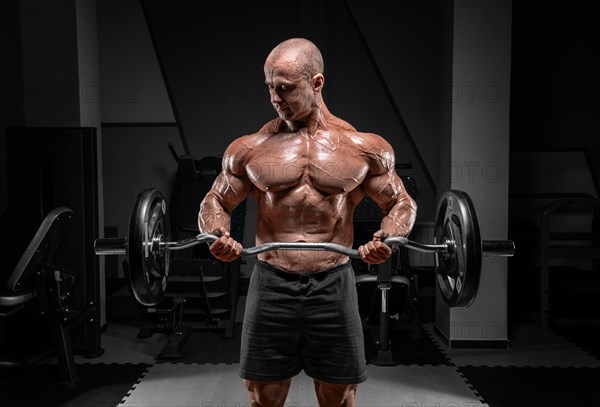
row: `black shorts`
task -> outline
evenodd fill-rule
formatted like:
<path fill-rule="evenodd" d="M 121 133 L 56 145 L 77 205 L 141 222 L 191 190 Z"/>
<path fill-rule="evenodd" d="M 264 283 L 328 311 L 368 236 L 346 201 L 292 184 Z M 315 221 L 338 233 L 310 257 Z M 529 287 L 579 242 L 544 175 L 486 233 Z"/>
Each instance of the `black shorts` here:
<path fill-rule="evenodd" d="M 354 273 L 349 263 L 315 273 L 303 274 L 286 271 L 261 261 L 257 261 L 250 279 L 241 339 L 240 377 L 250 380 L 276 381 L 291 378 L 303 370 L 312 378 L 332 383 L 347 384 L 357 384 L 366 380 L 366 364 L 363 333 L 358 307 Z"/>

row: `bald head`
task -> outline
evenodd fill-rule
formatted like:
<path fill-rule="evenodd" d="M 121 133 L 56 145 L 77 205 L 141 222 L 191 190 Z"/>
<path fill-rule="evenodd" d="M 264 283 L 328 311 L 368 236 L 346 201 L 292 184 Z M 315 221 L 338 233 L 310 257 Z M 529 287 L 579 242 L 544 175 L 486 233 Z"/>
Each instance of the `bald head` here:
<path fill-rule="evenodd" d="M 265 65 L 276 66 L 281 61 L 296 66 L 297 70 L 309 79 L 318 74 L 323 74 L 324 68 L 323 58 L 320 51 L 316 45 L 307 39 L 301 38 L 293 38 L 282 42 L 273 49 L 266 60 Z"/>

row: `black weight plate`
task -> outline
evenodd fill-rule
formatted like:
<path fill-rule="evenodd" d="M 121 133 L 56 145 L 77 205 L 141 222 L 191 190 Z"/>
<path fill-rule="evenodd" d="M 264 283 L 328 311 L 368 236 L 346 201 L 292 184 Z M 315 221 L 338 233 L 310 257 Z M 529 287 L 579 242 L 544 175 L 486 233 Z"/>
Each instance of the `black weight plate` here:
<path fill-rule="evenodd" d="M 146 189 L 138 194 L 131 213 L 127 252 L 129 263 L 128 277 L 133 295 L 139 303 L 145 306 L 155 306 L 163 299 L 167 283 L 169 267 L 170 254 L 169 250 L 151 250 L 153 238 L 161 236 L 163 241 L 170 241 L 170 223 L 165 198 L 158 189 Z"/>
<path fill-rule="evenodd" d="M 446 191 L 438 203 L 434 234 L 435 243 L 454 242 L 453 248 L 446 257 L 443 253 L 436 253 L 436 273 L 438 285 L 442 297 L 449 306 L 455 308 L 464 308 L 470 306 L 476 297 L 481 273 L 481 240 L 478 220 L 473 203 L 468 194 L 460 190 Z"/>

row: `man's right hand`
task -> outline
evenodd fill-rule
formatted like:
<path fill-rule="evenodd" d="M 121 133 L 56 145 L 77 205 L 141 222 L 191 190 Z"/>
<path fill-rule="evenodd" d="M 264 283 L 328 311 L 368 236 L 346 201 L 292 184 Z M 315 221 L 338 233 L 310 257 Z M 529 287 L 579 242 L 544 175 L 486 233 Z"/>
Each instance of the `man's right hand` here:
<path fill-rule="evenodd" d="M 230 235 L 230 231 L 226 231 L 222 230 L 224 231 L 219 231 L 220 238 L 212 243 L 209 247 L 209 249 L 213 256 L 218 259 L 225 262 L 231 262 L 240 257 L 243 248 L 241 244 L 233 239 Z"/>

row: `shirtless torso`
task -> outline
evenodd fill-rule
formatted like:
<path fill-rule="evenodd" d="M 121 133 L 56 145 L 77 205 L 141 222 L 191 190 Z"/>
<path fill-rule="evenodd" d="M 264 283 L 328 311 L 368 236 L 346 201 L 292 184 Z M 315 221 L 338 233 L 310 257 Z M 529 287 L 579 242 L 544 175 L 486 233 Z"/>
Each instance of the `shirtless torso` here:
<path fill-rule="evenodd" d="M 256 244 L 278 241 L 283 242 L 333 242 L 350 248 L 353 243 L 353 210 L 367 193 L 380 204 L 387 216 L 382 226 L 384 235 L 406 235 L 410 231 L 413 205 L 394 169 L 393 151 L 386 141 L 375 134 L 361 133 L 336 117 L 329 115 L 320 119 L 318 129 L 311 135 L 307 127 L 290 132 L 280 119 L 273 120 L 255 134 L 239 138 L 230 145 L 224 156 L 224 172 L 217 184 L 217 191 L 236 196 L 234 202 L 250 193 L 257 203 L 257 218 Z M 260 259 L 276 266 L 293 271 L 304 272 L 317 271 L 347 262 L 347 256 L 325 251 L 273 251 L 259 255 Z M 398 202 L 403 202 L 402 210 L 389 214 Z M 207 230 L 220 233 L 214 227 Z"/>
<path fill-rule="evenodd" d="M 248 157 L 246 172 L 254 187 L 252 194 L 258 205 L 257 244 L 273 241 L 292 242 L 302 241 L 315 242 L 332 242 L 348 247 L 352 246 L 352 212 L 364 194 L 358 187 L 368 172 L 369 165 L 343 129 L 335 128 L 316 132 L 311 138 L 305 130 L 275 134 L 264 133 L 253 136 L 251 142 L 262 147 Z M 298 271 L 316 271 L 348 261 L 347 257 L 331 252 L 307 252 L 281 251 L 264 253 L 260 259 L 283 268 Z M 265 170 L 254 173 L 247 171 L 257 166 Z"/>
<path fill-rule="evenodd" d="M 352 126 L 331 114 L 326 107 L 321 94 L 324 83 L 322 55 L 315 45 L 304 39 L 291 39 L 280 44 L 269 54 L 264 66 L 265 83 L 269 90 L 270 100 L 279 117 L 263 126 L 257 133 L 239 138 L 232 142 L 224 154 L 222 171 L 201 204 L 198 219 L 199 231 L 221 236 L 210 247 L 211 254 L 223 261 L 232 261 L 240 256 L 243 247 L 230 236 L 231 213 L 238 204 L 251 194 L 257 203 L 256 244 L 271 242 L 331 242 L 350 247 L 353 243 L 353 213 L 359 202 L 368 194 L 381 208 L 384 215 L 380 230 L 374 233 L 372 240 L 359 247 L 358 252 L 365 262 L 376 264 L 386 261 L 392 250 L 382 242 L 386 236 L 408 236 L 415 220 L 416 206 L 395 171 L 393 150 L 384 139 L 374 134 L 357 132 Z M 306 345 L 296 353 L 289 351 L 282 352 L 278 336 L 264 336 L 263 331 L 271 328 L 270 322 L 264 325 L 264 310 L 260 307 L 262 297 L 275 298 L 258 286 L 248 288 L 248 297 L 255 308 L 244 324 L 240 365 L 248 370 L 248 362 L 253 361 L 252 373 L 245 370 L 241 373 L 252 405 L 283 407 L 292 378 L 257 381 L 255 377 L 276 377 L 289 375 L 287 363 L 306 356 L 308 363 L 314 358 Z M 356 326 L 360 326 L 358 311 L 352 306 L 339 308 L 332 318 L 316 328 L 335 326 L 340 336 L 326 343 L 314 342 L 312 348 L 324 348 L 318 352 L 322 379 L 314 378 L 316 395 L 321 406 L 354 407 L 356 390 L 365 370 L 362 333 Z M 273 251 L 260 254 L 260 259 L 273 265 L 294 272 L 315 272 L 348 262 L 347 256 L 325 251 Z M 276 354 L 282 371 L 273 371 L 266 354 Z M 355 302 L 356 292 L 352 288 L 338 294 Z M 324 299 L 323 307 L 336 308 L 339 304 L 337 296 L 332 302 Z M 341 354 L 348 360 L 341 361 L 332 356 Z M 252 277 L 265 271 L 254 270 Z M 339 276 L 336 285 L 344 285 Z M 340 325 L 331 325 L 340 321 L 347 321 Z"/>
<path fill-rule="evenodd" d="M 271 242 L 332 242 L 349 247 L 353 244 L 353 211 L 366 193 L 383 209 L 384 217 L 381 227 L 372 240 L 358 248 L 363 260 L 370 263 L 382 263 L 391 253 L 391 249 L 380 241 L 387 236 L 406 236 L 412 228 L 416 213 L 416 204 L 407 193 L 394 168 L 394 153 L 388 142 L 374 134 L 357 132 L 351 125 L 330 113 L 321 96 L 324 81 L 321 62 L 313 66 L 321 57 L 314 58 L 305 47 L 281 47 L 275 49 L 265 62 L 264 73 L 272 104 L 279 116 L 262 127 L 257 133 L 239 138 L 232 142 L 224 154 L 222 172 L 201 204 L 199 215 L 200 232 L 213 233 L 223 237 L 211 245 L 211 253 L 221 260 L 230 261 L 238 257 L 242 247 L 229 236 L 230 213 L 250 193 L 258 204 L 256 244 Z M 274 251 L 261 254 L 259 258 L 281 268 L 301 272 L 316 271 L 347 262 L 347 256 L 325 251 Z"/>

